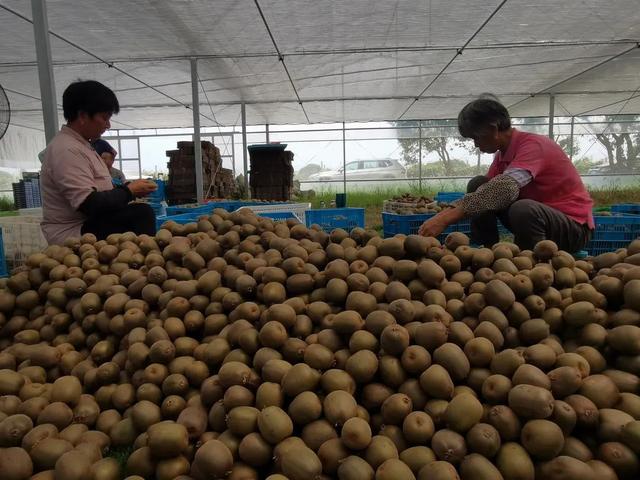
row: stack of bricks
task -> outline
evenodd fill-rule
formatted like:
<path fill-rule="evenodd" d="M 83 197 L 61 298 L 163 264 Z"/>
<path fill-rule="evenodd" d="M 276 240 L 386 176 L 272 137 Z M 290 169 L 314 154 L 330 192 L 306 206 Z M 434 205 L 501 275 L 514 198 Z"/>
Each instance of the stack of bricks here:
<path fill-rule="evenodd" d="M 250 178 L 251 198 L 278 201 L 289 201 L 291 197 L 293 188 L 293 169 L 292 165 L 293 157 L 293 153 L 289 151 L 270 149 L 250 149 Z"/>
<path fill-rule="evenodd" d="M 168 165 L 169 175 L 166 188 L 167 196 L 167 202 L 171 205 L 190 203 L 197 201 L 194 154 L 194 146 L 192 141 L 182 141 L 177 144 L 177 150 L 170 150 L 165 152 L 169 159 Z M 231 170 L 223 168 L 219 149 L 209 141 L 201 141 L 202 156 L 203 188 L 204 196 L 215 196 L 223 198 L 230 198 L 236 191 L 236 187 Z"/>

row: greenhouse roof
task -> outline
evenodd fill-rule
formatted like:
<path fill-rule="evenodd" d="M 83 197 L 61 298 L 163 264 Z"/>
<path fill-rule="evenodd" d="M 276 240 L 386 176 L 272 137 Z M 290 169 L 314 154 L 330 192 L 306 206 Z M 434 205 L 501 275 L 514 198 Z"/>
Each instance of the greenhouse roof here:
<path fill-rule="evenodd" d="M 47 7 L 56 90 L 59 103 L 65 86 L 77 79 L 97 79 L 116 91 L 122 107 L 113 128 L 158 128 L 192 126 L 191 91 L 190 58 L 198 58 L 201 122 L 203 126 L 240 124 L 240 103 L 246 103 L 247 124 L 277 124 L 454 118 L 464 104 L 486 91 L 497 95 L 515 115 L 537 116 L 549 113 L 549 94 L 554 94 L 556 116 L 640 113 L 640 9 L 637 0 L 398 0 L 393 1 L 335 0 L 48 0 Z M 7 91 L 12 107 L 12 123 L 39 129 L 43 125 L 30 1 L 0 0 L 0 83 Z"/>

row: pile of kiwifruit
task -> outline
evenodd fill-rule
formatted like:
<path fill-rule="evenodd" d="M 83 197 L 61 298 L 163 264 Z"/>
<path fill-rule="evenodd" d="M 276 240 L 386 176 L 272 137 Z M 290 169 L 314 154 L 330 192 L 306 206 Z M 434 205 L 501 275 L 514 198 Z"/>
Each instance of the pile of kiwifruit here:
<path fill-rule="evenodd" d="M 410 193 L 406 193 L 395 196 L 390 200 L 384 202 L 383 210 L 386 212 L 395 213 L 401 215 L 428 214 L 435 214 L 442 210 L 441 206 L 431 198 L 424 196 L 416 196 Z"/>
<path fill-rule="evenodd" d="M 549 241 L 539 242 L 531 252 L 505 242 L 489 248 L 471 248 L 467 236 L 453 232 L 445 241 L 413 235 L 382 239 L 375 231 L 360 229 L 327 232 L 293 222 L 275 222 L 246 211 L 217 211 L 185 226 L 168 221 L 155 237 L 119 233 L 99 242 L 90 234 L 33 255 L 0 284 L 0 478 L 4 480 L 228 479 L 311 480 L 628 480 L 640 478 L 640 239 L 625 249 L 578 261 Z"/>

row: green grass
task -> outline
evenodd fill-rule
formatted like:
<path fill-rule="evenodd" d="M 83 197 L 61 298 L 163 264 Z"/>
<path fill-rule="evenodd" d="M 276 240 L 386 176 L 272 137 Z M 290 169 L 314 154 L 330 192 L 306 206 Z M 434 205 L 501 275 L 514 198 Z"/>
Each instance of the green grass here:
<path fill-rule="evenodd" d="M 127 460 L 133 451 L 133 446 L 123 446 L 121 447 L 115 447 L 109 448 L 108 453 L 107 451 L 107 456 L 116 459 L 119 463 L 121 468 L 121 472 L 124 472 L 125 470 Z"/>
<path fill-rule="evenodd" d="M 398 187 L 380 187 L 368 190 L 361 189 L 347 190 L 347 206 L 365 208 L 365 226 L 378 230 L 382 227 L 381 214 L 384 200 L 390 199 L 397 195 L 408 193 L 430 197 L 434 197 L 438 190 L 455 191 L 455 187 L 447 190 L 447 184 L 436 190 L 423 188 L 421 193 L 417 184 L 408 188 Z M 629 203 L 640 202 L 640 187 L 617 187 L 589 190 L 596 208 L 602 208 L 618 203 Z M 330 207 L 331 201 L 335 199 L 336 192 L 342 192 L 341 188 L 315 192 L 315 196 L 303 198 L 311 203 L 313 208 L 320 208 L 323 201 L 326 209 Z"/>
<path fill-rule="evenodd" d="M 0 197 L 0 212 L 11 211 L 15 211 L 16 209 L 14 203 L 10 198 L 6 197 Z"/>

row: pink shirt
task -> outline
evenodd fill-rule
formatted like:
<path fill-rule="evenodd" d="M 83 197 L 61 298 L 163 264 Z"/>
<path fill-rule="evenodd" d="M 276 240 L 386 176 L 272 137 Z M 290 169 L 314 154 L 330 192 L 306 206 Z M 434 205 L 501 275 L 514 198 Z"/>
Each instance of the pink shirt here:
<path fill-rule="evenodd" d="M 43 219 L 41 226 L 43 233 L 49 244 L 62 244 L 67 237 L 80 237 L 82 225 L 87 217 L 77 210 L 91 192 L 111 190 L 113 186 L 108 168 L 89 143 L 79 133 L 64 125 L 61 130 L 47 146 L 41 170 L 41 189 L 43 205 Z"/>
<path fill-rule="evenodd" d="M 520 199 L 529 199 L 537 201 L 562 212 L 569 217 L 581 224 L 586 224 L 593 230 L 594 224 L 592 213 L 593 202 L 582 181 L 578 172 L 569 158 L 558 144 L 546 136 L 521 131 L 513 129 L 511 141 L 504 155 L 499 151 L 495 154 L 494 160 L 488 172 L 488 177 L 492 178 L 504 172 L 508 167 L 524 169 L 530 172 L 533 179 L 520 190 Z"/>

